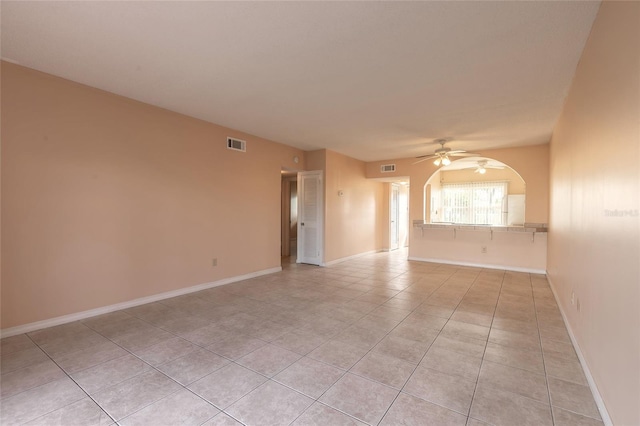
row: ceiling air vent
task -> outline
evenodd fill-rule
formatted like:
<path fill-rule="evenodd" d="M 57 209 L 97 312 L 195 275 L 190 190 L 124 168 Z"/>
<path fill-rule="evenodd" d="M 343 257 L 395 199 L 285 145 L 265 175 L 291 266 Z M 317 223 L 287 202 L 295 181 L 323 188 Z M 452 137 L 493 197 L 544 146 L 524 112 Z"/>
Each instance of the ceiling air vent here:
<path fill-rule="evenodd" d="M 394 164 L 389 164 L 385 165 L 381 165 L 380 168 L 381 173 L 394 172 L 396 171 L 396 165 Z"/>
<path fill-rule="evenodd" d="M 233 138 L 229 137 L 227 137 L 227 148 L 233 150 L 244 152 L 246 152 L 246 141 Z"/>

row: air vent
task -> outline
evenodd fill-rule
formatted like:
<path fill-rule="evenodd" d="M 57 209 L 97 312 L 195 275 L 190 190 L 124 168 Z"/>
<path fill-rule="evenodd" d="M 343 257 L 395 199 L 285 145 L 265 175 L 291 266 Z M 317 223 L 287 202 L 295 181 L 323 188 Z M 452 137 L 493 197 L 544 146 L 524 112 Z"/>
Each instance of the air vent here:
<path fill-rule="evenodd" d="M 396 170 L 396 165 L 394 164 L 388 164 L 386 165 L 381 165 L 380 170 L 383 173 L 391 172 L 395 172 Z"/>
<path fill-rule="evenodd" d="M 233 150 L 244 152 L 246 152 L 246 141 L 233 138 L 229 137 L 227 137 L 227 148 Z"/>

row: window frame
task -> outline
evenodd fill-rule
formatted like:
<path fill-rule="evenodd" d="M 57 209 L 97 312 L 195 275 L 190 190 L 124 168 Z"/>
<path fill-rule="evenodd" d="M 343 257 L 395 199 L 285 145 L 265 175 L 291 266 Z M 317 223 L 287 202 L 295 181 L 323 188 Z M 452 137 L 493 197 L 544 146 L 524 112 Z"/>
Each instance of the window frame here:
<path fill-rule="evenodd" d="M 469 182 L 441 183 L 440 193 L 441 222 L 466 225 L 506 226 L 507 220 L 507 205 L 509 181 L 483 181 L 481 182 Z M 458 194 L 451 194 L 455 190 Z"/>

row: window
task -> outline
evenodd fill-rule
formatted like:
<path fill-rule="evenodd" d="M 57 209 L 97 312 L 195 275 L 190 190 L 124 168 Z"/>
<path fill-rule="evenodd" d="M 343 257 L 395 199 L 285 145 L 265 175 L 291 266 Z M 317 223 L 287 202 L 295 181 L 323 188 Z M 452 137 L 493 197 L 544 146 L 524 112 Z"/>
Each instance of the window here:
<path fill-rule="evenodd" d="M 508 191 L 508 182 L 470 182 L 468 183 L 442 183 L 441 210 L 442 214 L 441 221 L 452 223 L 486 225 L 506 225 L 506 198 Z"/>

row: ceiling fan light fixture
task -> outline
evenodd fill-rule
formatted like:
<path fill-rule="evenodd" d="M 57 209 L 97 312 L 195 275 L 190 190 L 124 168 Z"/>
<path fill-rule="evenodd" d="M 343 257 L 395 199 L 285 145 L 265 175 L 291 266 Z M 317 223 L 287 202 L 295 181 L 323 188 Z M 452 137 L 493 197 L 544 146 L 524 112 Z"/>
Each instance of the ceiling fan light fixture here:
<path fill-rule="evenodd" d="M 478 163 L 478 165 L 475 171 L 475 173 L 484 174 L 487 172 L 486 168 L 488 161 L 486 160 L 480 160 L 476 163 Z"/>
<path fill-rule="evenodd" d="M 423 155 L 416 157 L 419 160 L 412 164 L 417 164 L 424 161 L 430 160 L 434 160 L 433 163 L 436 166 L 447 166 L 453 163 L 450 157 L 465 157 L 478 156 L 481 154 L 470 153 L 466 151 L 458 149 L 454 150 L 448 147 L 445 147 L 445 143 L 451 140 L 451 138 L 447 138 L 443 139 L 437 139 L 432 142 L 440 144 L 440 148 L 436 149 L 432 154 Z"/>

